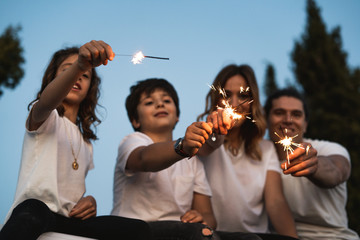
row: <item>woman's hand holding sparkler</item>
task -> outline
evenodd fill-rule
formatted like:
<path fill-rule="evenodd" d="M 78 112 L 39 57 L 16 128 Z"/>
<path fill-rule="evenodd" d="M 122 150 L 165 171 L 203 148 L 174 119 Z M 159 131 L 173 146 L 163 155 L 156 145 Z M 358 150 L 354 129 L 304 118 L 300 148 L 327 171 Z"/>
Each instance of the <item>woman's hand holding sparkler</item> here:
<path fill-rule="evenodd" d="M 281 164 L 281 168 L 283 169 L 283 173 L 286 174 L 290 174 L 297 177 L 307 176 L 307 177 L 311 176 L 317 171 L 318 167 L 318 163 L 317 150 L 311 147 L 311 144 L 304 142 L 305 143 L 301 143 L 301 147 L 296 148 L 293 152 L 288 155 L 289 159 L 289 164 L 287 161 Z"/>
<path fill-rule="evenodd" d="M 208 123 L 212 123 L 213 127 L 213 132 L 217 134 L 225 135 L 229 132 L 227 131 L 232 128 L 234 124 L 233 117 L 227 113 L 225 109 L 220 108 L 215 111 L 211 112 L 207 117 L 207 121 Z"/>
<path fill-rule="evenodd" d="M 187 129 L 184 137 L 183 144 L 183 151 L 189 155 L 192 156 L 196 154 L 206 141 L 209 137 L 212 132 L 213 127 L 212 123 L 200 122 L 193 122 Z"/>

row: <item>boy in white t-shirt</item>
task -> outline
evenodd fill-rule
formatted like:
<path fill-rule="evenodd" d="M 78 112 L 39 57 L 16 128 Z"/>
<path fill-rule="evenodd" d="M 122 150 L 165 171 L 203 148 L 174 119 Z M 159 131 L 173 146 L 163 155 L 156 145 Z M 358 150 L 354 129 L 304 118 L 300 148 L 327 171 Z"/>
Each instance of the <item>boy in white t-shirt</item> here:
<path fill-rule="evenodd" d="M 152 230 L 154 239 L 213 239 L 219 239 L 212 229 L 216 229 L 216 221 L 214 217 L 210 199 L 211 193 L 202 163 L 195 155 L 212 133 L 212 123 L 195 122 L 188 127 L 184 137 L 174 141 L 172 133 L 175 126 L 179 119 L 179 101 L 176 91 L 170 83 L 163 79 L 148 79 L 140 82 L 130 88 L 131 93 L 126 100 L 127 113 L 135 132 L 125 137 L 119 147 L 114 179 L 114 198 L 112 214 L 120 216 L 132 216 L 148 222 Z"/>

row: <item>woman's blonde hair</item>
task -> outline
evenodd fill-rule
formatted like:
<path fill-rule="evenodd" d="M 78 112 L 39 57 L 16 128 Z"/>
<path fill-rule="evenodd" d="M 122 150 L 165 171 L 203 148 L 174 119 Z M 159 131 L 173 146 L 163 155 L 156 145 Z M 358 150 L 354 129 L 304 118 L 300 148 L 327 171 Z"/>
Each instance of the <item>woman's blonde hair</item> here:
<path fill-rule="evenodd" d="M 225 67 L 219 72 L 214 81 L 213 86 L 217 87 L 224 88 L 227 80 L 234 76 L 239 75 L 245 78 L 247 83 L 250 88 L 251 97 L 253 101 L 251 104 L 251 111 L 249 117 L 252 119 L 246 119 L 244 123 L 239 127 L 241 128 L 239 138 L 244 143 L 245 153 L 252 158 L 257 160 L 261 160 L 262 154 L 260 149 L 259 144 L 265 133 L 266 127 L 266 123 L 259 97 L 259 92 L 257 83 L 255 75 L 253 70 L 250 66 L 246 65 L 236 65 L 232 64 Z M 218 104 L 222 96 L 218 93 L 212 90 L 210 90 L 206 97 L 206 104 L 204 113 L 198 116 L 198 121 L 217 109 Z M 251 121 L 255 119 L 255 123 Z M 226 142 L 226 135 L 225 140 Z"/>

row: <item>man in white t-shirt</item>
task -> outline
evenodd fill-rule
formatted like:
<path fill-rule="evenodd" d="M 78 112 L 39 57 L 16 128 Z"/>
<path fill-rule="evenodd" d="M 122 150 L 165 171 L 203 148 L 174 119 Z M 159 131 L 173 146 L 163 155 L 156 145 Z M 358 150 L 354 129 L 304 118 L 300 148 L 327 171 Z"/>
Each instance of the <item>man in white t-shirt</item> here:
<path fill-rule="evenodd" d="M 303 97 L 295 88 L 287 88 L 274 92 L 267 100 L 265 106 L 270 138 L 274 142 L 279 159 L 281 163 L 284 192 L 294 217 L 298 234 L 301 239 L 359 239 L 359 237 L 355 232 L 348 228 L 348 222 L 346 210 L 347 193 L 346 182 L 350 176 L 351 168 L 350 157 L 348 151 L 341 145 L 333 142 L 303 138 L 308 122 L 308 111 Z M 288 154 L 282 145 L 278 141 L 286 137 L 293 137 L 293 143 L 300 143 L 301 147 L 296 148 L 293 153 Z"/>

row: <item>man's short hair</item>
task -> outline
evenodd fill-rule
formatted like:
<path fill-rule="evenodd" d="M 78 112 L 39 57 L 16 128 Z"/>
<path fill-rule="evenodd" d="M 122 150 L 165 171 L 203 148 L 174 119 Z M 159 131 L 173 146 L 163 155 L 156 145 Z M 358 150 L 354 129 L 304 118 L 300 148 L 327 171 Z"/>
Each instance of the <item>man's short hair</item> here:
<path fill-rule="evenodd" d="M 308 107 L 306 101 L 304 97 L 298 90 L 293 87 L 289 87 L 285 88 L 277 90 L 270 95 L 267 99 L 264 108 L 267 119 L 269 116 L 271 108 L 272 110 L 273 104 L 273 100 L 277 99 L 284 96 L 296 98 L 302 102 L 305 115 L 305 119 L 307 122 L 309 118 L 309 114 Z"/>

